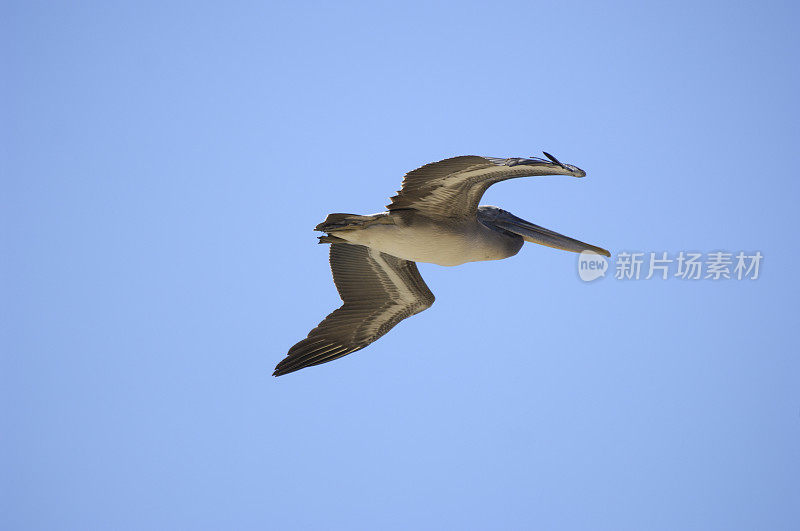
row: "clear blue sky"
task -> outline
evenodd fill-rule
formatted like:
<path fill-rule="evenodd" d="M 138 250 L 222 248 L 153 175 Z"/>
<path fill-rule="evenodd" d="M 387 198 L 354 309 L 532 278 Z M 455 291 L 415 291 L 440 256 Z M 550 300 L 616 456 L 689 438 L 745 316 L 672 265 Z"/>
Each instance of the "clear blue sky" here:
<path fill-rule="evenodd" d="M 798 203 L 800 188 L 800 43 L 796 2 L 382 4 L 320 3 L 4 2 L 0 12 L 2 72 L 1 314 L 1 529 L 396 529 L 791 530 L 800 526 L 800 397 Z M 431 309 L 404 322 L 373 346 L 335 362 L 276 379 L 270 373 L 284 353 L 339 302 L 327 266 L 327 247 L 317 245 L 312 228 L 330 212 L 379 212 L 408 169 L 453 155 L 526 156 L 544 150 L 588 171 L 586 180 L 552 177 L 506 182 L 489 189 L 484 202 L 613 251 L 759 251 L 765 256 L 758 281 L 579 281 L 575 255 L 529 244 L 513 259 L 447 268 L 424 264 L 419 268 L 438 300 Z"/>

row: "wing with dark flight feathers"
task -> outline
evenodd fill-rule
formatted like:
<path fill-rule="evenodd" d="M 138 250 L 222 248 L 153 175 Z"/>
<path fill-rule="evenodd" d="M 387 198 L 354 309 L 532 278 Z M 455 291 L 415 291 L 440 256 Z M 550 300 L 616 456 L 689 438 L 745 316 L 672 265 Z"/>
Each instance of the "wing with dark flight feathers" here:
<path fill-rule="evenodd" d="M 391 211 L 409 209 L 418 211 L 430 217 L 463 217 L 474 216 L 482 195 L 491 185 L 504 180 L 513 178 L 549 174 L 548 169 L 553 169 L 583 172 L 577 168 L 563 164 L 549 154 L 545 153 L 549 160 L 534 157 L 528 158 L 499 158 L 476 156 L 460 156 L 425 165 L 406 174 L 403 180 L 401 191 L 391 198 L 391 203 L 386 207 Z"/>
<path fill-rule="evenodd" d="M 335 284 L 344 304 L 328 316 L 302 340 L 290 349 L 287 356 L 275 368 L 274 376 L 279 376 L 310 366 L 327 362 L 364 348 L 385 334 L 401 321 L 430 307 L 435 298 L 421 277 L 415 263 L 395 257 L 358 245 L 335 243 L 330 247 L 330 263 Z"/>

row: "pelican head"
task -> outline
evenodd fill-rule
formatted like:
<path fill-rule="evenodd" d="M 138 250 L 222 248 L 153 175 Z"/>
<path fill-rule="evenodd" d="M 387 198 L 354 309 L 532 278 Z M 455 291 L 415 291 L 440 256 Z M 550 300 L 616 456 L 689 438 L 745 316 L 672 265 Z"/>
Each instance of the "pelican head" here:
<path fill-rule="evenodd" d="M 591 251 L 604 256 L 611 256 L 607 250 L 563 235 L 532 223 L 515 216 L 506 210 L 493 206 L 479 206 L 477 213 L 478 220 L 484 225 L 493 230 L 500 232 L 511 233 L 520 237 L 525 241 L 539 244 L 558 249 L 579 253 L 585 251 Z M 584 176 L 585 172 L 572 166 L 582 174 L 574 176 Z"/>

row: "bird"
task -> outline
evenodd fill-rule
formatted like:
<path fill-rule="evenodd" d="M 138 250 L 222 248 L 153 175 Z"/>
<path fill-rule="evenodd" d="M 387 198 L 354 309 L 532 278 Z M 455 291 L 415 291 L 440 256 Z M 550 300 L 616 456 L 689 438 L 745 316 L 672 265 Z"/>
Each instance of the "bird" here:
<path fill-rule="evenodd" d="M 332 213 L 313 230 L 326 233 L 319 237 L 319 244 L 330 244 L 329 259 L 334 283 L 343 302 L 342 306 L 331 313 L 303 339 L 290 348 L 286 357 L 277 364 L 273 376 L 279 376 L 334 360 L 367 347 L 403 320 L 432 306 L 435 298 L 419 273 L 416 262 L 453 266 L 475 261 L 501 260 L 516 255 L 526 241 L 572 252 L 588 251 L 605 256 L 611 256 L 607 250 L 560 234 L 524 220 L 498 207 L 478 204 L 490 185 L 509 179 L 533 176 L 560 175 L 581 178 L 587 174 L 576 166 L 563 163 L 545 151 L 544 157 L 500 158 L 469 155 L 450 158 L 425 165 L 406 174 L 399 191 L 392 197 L 386 211 L 369 215 Z"/>

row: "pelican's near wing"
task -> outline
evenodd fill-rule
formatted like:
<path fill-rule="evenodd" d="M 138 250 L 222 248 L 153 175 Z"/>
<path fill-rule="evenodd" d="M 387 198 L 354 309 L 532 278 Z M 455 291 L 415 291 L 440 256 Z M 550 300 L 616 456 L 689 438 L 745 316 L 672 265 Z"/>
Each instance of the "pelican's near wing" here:
<path fill-rule="evenodd" d="M 431 217 L 461 217 L 474 216 L 480 200 L 486 189 L 494 183 L 513 178 L 540 175 L 563 174 L 581 177 L 585 175 L 583 171 L 573 166 L 562 164 L 553 158 L 549 161 L 537 158 L 511 158 L 507 159 L 477 156 L 460 156 L 428 164 L 406 174 L 403 180 L 401 191 L 391 198 L 391 203 L 387 207 L 390 211 L 409 209 L 418 211 Z"/>
<path fill-rule="evenodd" d="M 421 277 L 415 263 L 385 254 L 360 245 L 342 244 L 332 244 L 330 250 L 330 263 L 335 284 L 344 304 L 329 315 L 303 339 L 290 349 L 287 356 L 275 368 L 274 376 L 282 375 L 310 366 L 327 362 L 364 348 L 385 334 L 401 321 L 430 307 L 435 298 Z"/>

